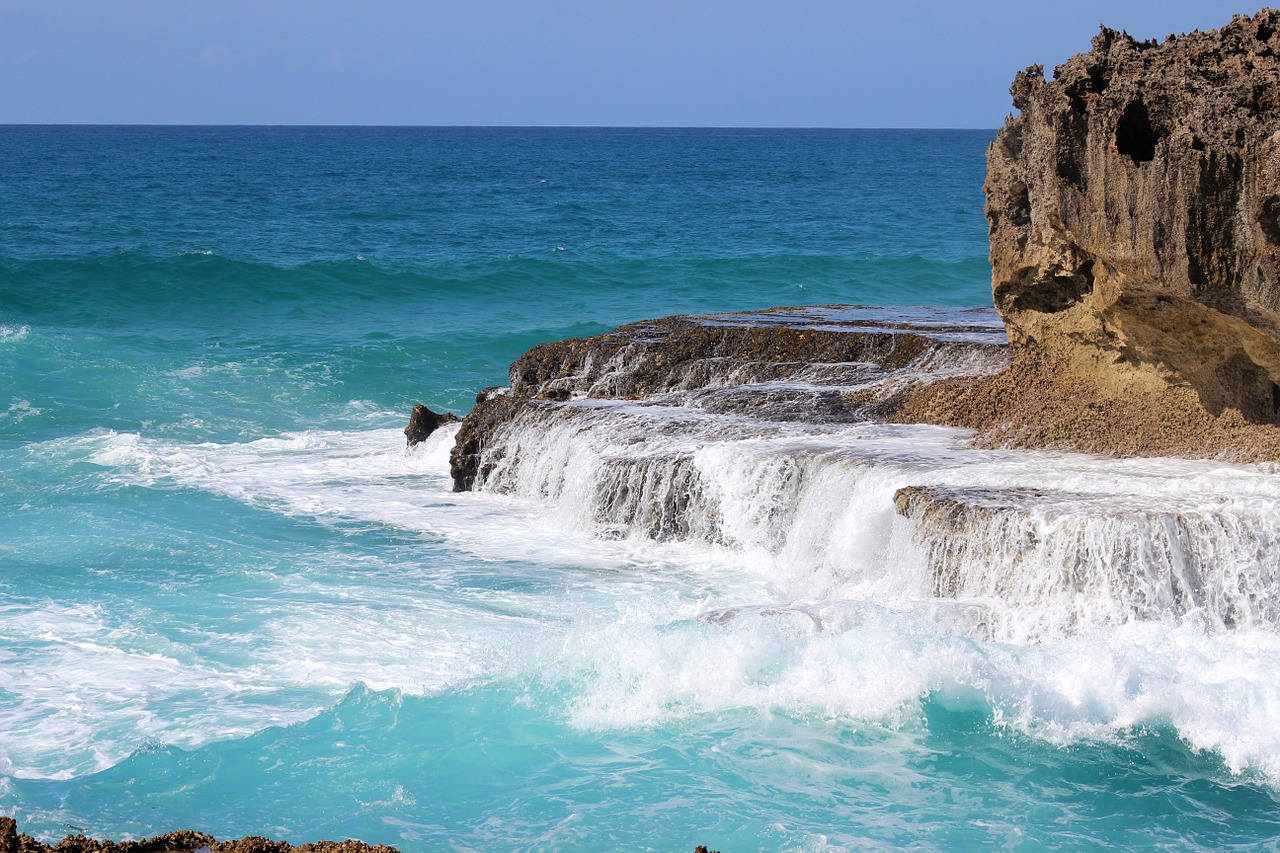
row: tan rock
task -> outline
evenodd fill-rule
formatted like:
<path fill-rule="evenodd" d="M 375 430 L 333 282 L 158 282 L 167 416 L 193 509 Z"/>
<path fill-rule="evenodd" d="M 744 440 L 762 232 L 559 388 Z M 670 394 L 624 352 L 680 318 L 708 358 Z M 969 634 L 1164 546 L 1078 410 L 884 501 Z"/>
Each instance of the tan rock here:
<path fill-rule="evenodd" d="M 1238 16 L 1222 29 L 1142 42 L 1103 27 L 1090 50 L 1057 67 L 1049 81 L 1037 65 L 1017 75 L 1011 90 L 1019 115 L 1008 118 L 988 152 L 987 201 L 995 304 L 1005 321 L 1014 357 L 1012 373 L 981 388 L 937 390 L 898 416 L 964 423 L 982 429 L 987 442 L 1067 447 L 1122 454 L 1226 455 L 1245 459 L 1271 455 L 1280 439 L 1268 437 L 1280 418 L 1280 65 L 1280 13 L 1266 8 L 1251 18 Z"/>

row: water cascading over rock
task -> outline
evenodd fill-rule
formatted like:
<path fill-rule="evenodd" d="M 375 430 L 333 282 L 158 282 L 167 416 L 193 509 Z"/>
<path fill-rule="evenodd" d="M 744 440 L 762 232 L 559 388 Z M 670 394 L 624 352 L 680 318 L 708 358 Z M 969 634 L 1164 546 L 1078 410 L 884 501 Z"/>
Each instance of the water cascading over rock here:
<path fill-rule="evenodd" d="M 789 603 L 870 595 L 935 600 L 960 631 L 1018 641 L 1135 620 L 1189 619 L 1211 631 L 1280 626 L 1280 480 L 1268 468 L 1203 460 L 1280 460 L 1280 15 L 1267 9 L 1217 30 L 1144 43 L 1104 27 L 1089 53 L 1074 57 L 1047 78 L 1038 66 L 1017 75 L 1012 91 L 1017 109 L 989 148 L 986 188 L 995 309 L 874 309 L 834 306 L 667 318 L 625 326 L 606 335 L 538 345 L 511 366 L 509 388 L 484 390 L 458 432 L 450 462 L 455 488 L 512 494 L 540 506 L 562 526 L 601 537 L 689 541 L 729 550 L 762 570 Z"/>

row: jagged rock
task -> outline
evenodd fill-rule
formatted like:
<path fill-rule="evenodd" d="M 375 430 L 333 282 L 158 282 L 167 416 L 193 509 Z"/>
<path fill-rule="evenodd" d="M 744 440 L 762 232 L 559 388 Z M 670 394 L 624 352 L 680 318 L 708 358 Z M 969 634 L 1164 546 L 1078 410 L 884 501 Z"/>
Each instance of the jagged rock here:
<path fill-rule="evenodd" d="M 286 842 L 255 836 L 220 842 L 211 836 L 189 830 L 183 830 L 143 839 L 119 842 L 95 839 L 82 835 L 68 835 L 55 845 L 47 845 L 17 831 L 16 821 L 9 817 L 0 817 L 0 853 L 116 853 L 194 853 L 205 849 L 214 853 L 400 853 L 396 848 L 385 845 L 370 845 L 356 840 L 322 841 L 293 846 Z M 694 853 L 719 853 L 699 844 Z"/>
<path fill-rule="evenodd" d="M 254 836 L 219 842 L 212 836 L 190 830 L 181 830 L 143 839 L 123 841 L 101 840 L 88 837 L 82 834 L 68 835 L 54 845 L 44 844 L 24 834 L 18 835 L 15 820 L 0 816 L 0 853 L 193 853 L 198 850 L 213 853 L 400 853 L 396 848 L 384 845 L 372 845 L 353 840 L 316 842 L 294 846 L 285 842 Z"/>
<path fill-rule="evenodd" d="M 455 491 L 471 491 L 475 485 L 477 478 L 481 478 L 486 474 L 481 452 L 498 426 L 509 421 L 520 407 L 523 401 L 511 395 L 495 395 L 479 401 L 463 421 L 455 439 L 455 443 L 450 456 L 450 467 Z"/>
<path fill-rule="evenodd" d="M 412 410 L 408 426 L 404 430 L 408 445 L 412 446 L 424 440 L 442 425 L 459 421 L 459 417 L 451 413 L 435 413 L 422 404 L 416 404 Z"/>
<path fill-rule="evenodd" d="M 881 386 L 867 381 L 869 375 L 888 375 L 946 351 L 955 360 L 973 359 L 976 373 L 991 372 L 1004 364 L 1004 336 L 990 309 L 917 311 L 911 322 L 903 319 L 911 310 L 821 306 L 809 308 L 780 308 L 742 314 L 681 315 L 627 325 L 603 335 L 535 345 L 511 366 L 509 390 L 485 389 L 460 427 L 450 461 L 455 491 L 467 491 L 483 480 L 505 451 L 496 439 L 502 428 L 530 406 L 559 407 L 570 417 L 572 402 L 606 399 L 658 402 L 705 388 L 725 392 L 698 401 L 699 408 L 719 413 L 816 422 L 866 421 L 870 412 L 892 407 L 922 379 L 905 377 Z M 829 390 L 765 390 L 763 386 L 809 375 L 824 366 L 857 379 L 846 389 L 838 376 L 823 379 Z"/>
<path fill-rule="evenodd" d="M 1010 91 L 1019 115 L 1008 118 L 988 152 L 986 195 L 995 304 L 1006 324 L 1013 356 L 1013 370 L 999 380 L 966 389 L 938 389 L 899 416 L 903 419 L 937 420 L 978 427 L 992 443 L 1067 447 L 1129 455 L 1275 457 L 1280 447 L 1280 305 L 1280 13 L 1265 8 L 1252 17 L 1237 16 L 1222 29 L 1145 42 L 1103 27 L 1089 51 L 1056 68 L 1050 81 L 1038 65 L 1018 74 Z"/>

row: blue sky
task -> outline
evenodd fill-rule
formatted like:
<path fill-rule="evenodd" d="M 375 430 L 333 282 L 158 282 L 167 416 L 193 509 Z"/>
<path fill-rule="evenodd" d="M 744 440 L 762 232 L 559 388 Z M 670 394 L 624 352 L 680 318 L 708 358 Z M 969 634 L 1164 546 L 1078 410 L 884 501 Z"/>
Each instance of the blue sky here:
<path fill-rule="evenodd" d="M 1221 26 L 1235 13 L 1257 10 L 1218 0 L 998 2 L 811 0 L 380 0 L 203 0 L 0 0 L 0 123 L 115 123 L 910 127 L 997 127 L 1011 107 L 1007 90 L 1015 71 L 1035 62 L 1051 66 L 1084 49 L 1102 22 L 1144 38 Z"/>

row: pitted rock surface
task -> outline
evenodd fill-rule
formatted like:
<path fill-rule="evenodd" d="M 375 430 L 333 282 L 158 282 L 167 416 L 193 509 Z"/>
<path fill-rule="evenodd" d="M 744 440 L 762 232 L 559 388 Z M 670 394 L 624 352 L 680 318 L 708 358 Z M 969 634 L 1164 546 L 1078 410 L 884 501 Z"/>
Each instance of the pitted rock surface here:
<path fill-rule="evenodd" d="M 1280 13 L 1266 8 L 1251 17 L 1238 16 L 1221 29 L 1144 42 L 1104 27 L 1090 50 L 1056 68 L 1049 80 L 1038 65 L 1017 75 L 1010 92 L 1019 114 L 1008 119 L 987 153 L 986 212 L 989 223 L 994 303 L 1006 324 L 1014 367 L 1001 377 L 965 388 L 935 387 L 895 416 L 976 427 L 986 443 L 1079 449 L 1122 455 L 1222 456 L 1241 459 L 1276 458 L 1280 417 L 1280 48 Z"/>

